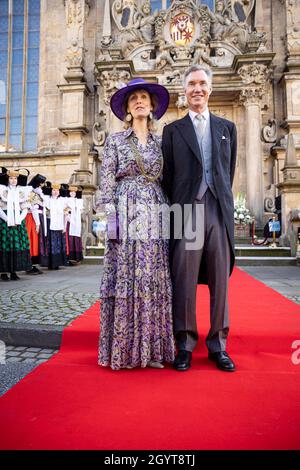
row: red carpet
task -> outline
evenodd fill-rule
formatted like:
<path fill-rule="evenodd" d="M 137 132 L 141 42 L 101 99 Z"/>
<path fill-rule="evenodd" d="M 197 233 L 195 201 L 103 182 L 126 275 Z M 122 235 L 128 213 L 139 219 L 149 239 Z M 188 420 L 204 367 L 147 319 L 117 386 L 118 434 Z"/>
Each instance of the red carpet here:
<path fill-rule="evenodd" d="M 208 327 L 208 302 L 207 287 L 199 287 L 198 320 L 200 335 L 199 345 L 193 356 L 193 367 L 189 372 L 179 373 L 170 368 L 163 370 L 144 369 L 115 371 L 99 367 L 97 363 L 98 331 L 98 304 L 93 306 L 64 331 L 62 347 L 57 355 L 37 368 L 0 399 L 0 449 L 154 449 L 300 449 L 300 366 L 292 363 L 292 343 L 300 338 L 300 307 L 239 270 L 235 270 L 230 283 L 231 331 L 228 348 L 237 365 L 237 373 L 220 372 L 208 361 L 204 340 Z"/>

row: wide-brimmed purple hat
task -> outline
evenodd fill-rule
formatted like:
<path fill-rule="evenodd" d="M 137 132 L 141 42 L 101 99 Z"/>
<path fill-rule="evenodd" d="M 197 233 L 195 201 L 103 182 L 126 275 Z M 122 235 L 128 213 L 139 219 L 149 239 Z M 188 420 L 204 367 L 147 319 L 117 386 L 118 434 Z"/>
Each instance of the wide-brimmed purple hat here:
<path fill-rule="evenodd" d="M 156 108 L 153 112 L 153 114 L 156 119 L 160 119 L 166 111 L 168 107 L 169 103 L 169 94 L 166 88 L 161 85 L 157 84 L 147 83 L 144 79 L 140 78 L 136 78 L 127 83 L 127 84 L 116 92 L 114 94 L 111 98 L 110 103 L 111 108 L 113 112 L 119 119 L 123 121 L 128 111 L 125 108 L 126 100 L 129 94 L 136 90 L 142 89 L 147 91 L 150 95 L 154 95 L 156 98 Z"/>

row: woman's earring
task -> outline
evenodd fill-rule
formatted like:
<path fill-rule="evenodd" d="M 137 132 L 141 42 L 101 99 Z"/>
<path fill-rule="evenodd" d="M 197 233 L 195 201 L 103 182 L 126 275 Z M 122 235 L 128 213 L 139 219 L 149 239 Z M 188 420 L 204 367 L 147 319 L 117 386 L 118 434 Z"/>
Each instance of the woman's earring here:
<path fill-rule="evenodd" d="M 153 118 L 153 114 L 151 110 L 149 114 L 149 119 L 152 120 Z"/>
<path fill-rule="evenodd" d="M 132 119 L 132 115 L 133 114 L 129 113 L 125 116 L 127 117 L 125 118 L 127 122 L 130 122 Z"/>

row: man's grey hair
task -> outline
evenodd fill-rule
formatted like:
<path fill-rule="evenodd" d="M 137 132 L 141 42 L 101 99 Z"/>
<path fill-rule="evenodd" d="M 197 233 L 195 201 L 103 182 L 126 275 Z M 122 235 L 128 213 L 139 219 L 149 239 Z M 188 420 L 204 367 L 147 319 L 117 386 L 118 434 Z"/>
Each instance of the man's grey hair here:
<path fill-rule="evenodd" d="M 207 67 L 201 65 L 195 64 L 191 66 L 185 71 L 183 78 L 183 83 L 184 89 L 186 88 L 186 84 L 188 76 L 193 72 L 200 71 L 201 71 L 205 72 L 208 78 L 209 84 L 212 85 L 213 74 L 211 70 Z"/>

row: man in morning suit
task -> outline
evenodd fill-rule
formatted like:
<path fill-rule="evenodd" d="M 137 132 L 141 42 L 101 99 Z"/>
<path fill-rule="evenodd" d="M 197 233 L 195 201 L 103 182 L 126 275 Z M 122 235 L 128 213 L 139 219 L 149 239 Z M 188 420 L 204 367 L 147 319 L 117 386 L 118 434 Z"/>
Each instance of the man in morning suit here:
<path fill-rule="evenodd" d="M 191 367 L 192 354 L 198 339 L 196 319 L 196 292 L 198 283 L 208 284 L 210 295 L 210 329 L 206 338 L 209 359 L 213 361 L 220 370 L 233 372 L 236 367 L 226 351 L 226 341 L 229 330 L 228 297 L 228 281 L 234 265 L 234 207 L 232 189 L 236 160 L 237 141 L 235 124 L 208 112 L 208 102 L 212 89 L 212 72 L 201 65 L 193 65 L 184 73 L 184 85 L 189 113 L 183 118 L 164 127 L 162 144 L 164 159 L 163 186 L 169 198 L 171 205 L 179 204 L 184 215 L 184 207 L 191 207 L 189 216 L 182 219 L 182 237 L 176 236 L 176 228 L 171 229 L 170 248 L 170 258 L 173 287 L 173 307 L 174 331 L 177 347 L 177 353 L 174 363 L 174 368 L 179 371 L 187 370 Z M 188 217 L 197 233 L 202 231 L 203 244 L 195 249 L 189 249 L 188 243 L 190 239 L 187 235 L 187 221 Z M 202 221 L 197 215 L 200 203 L 204 209 Z"/>

